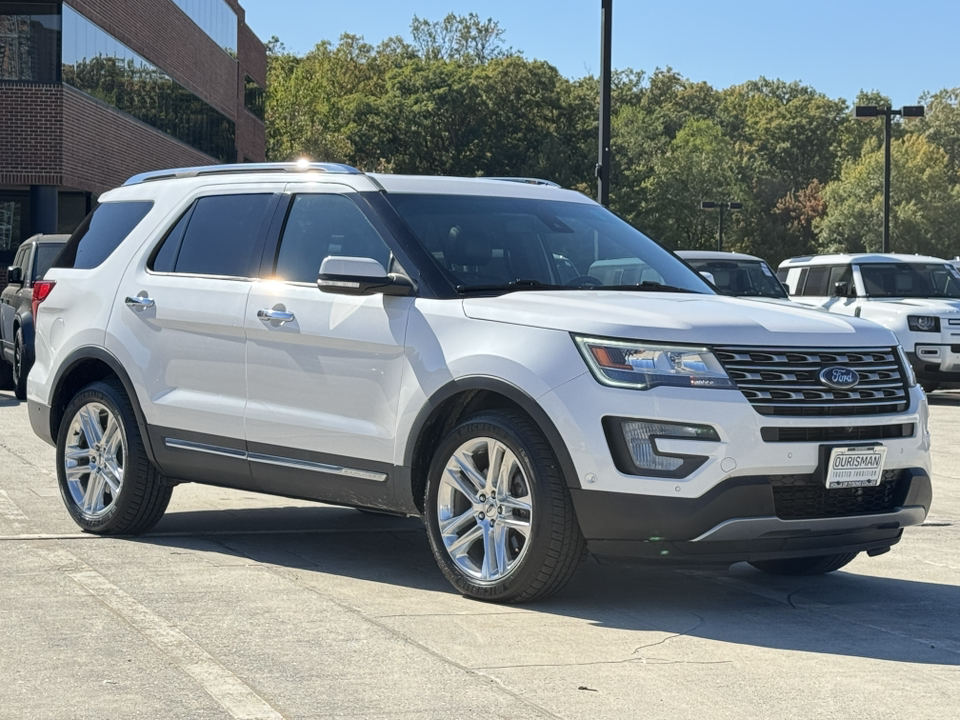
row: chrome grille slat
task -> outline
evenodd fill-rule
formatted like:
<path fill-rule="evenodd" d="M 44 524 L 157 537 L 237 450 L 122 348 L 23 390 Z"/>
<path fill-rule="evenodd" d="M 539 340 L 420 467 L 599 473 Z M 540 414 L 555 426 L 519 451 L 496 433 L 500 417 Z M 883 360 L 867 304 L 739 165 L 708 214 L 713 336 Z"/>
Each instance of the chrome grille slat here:
<path fill-rule="evenodd" d="M 820 349 L 714 347 L 715 354 L 731 378 L 747 399 L 763 415 L 852 415 L 897 413 L 907 410 L 908 400 L 904 369 L 900 365 L 898 354 L 894 348 Z M 851 389 L 831 389 L 819 382 L 819 374 L 825 367 L 839 366 L 856 370 L 861 381 Z"/>

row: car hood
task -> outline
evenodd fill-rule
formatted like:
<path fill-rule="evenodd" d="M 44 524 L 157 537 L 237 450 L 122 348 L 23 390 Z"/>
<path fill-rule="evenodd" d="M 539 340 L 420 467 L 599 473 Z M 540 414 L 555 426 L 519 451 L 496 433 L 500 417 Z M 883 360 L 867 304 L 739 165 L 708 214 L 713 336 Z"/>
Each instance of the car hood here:
<path fill-rule="evenodd" d="M 523 291 L 492 297 L 464 299 L 463 304 L 465 315 L 475 319 L 567 331 L 580 334 L 687 344 L 770 346 L 889 346 L 897 344 L 895 336 L 888 330 L 873 323 L 850 317 L 819 312 L 797 305 L 765 303 L 718 295 L 580 290 L 576 291 Z"/>
<path fill-rule="evenodd" d="M 939 314 L 960 313 L 960 299 L 938 298 L 886 298 L 873 300 L 865 304 L 864 308 L 873 305 L 895 308 L 910 312 L 921 310 L 933 311 Z"/>

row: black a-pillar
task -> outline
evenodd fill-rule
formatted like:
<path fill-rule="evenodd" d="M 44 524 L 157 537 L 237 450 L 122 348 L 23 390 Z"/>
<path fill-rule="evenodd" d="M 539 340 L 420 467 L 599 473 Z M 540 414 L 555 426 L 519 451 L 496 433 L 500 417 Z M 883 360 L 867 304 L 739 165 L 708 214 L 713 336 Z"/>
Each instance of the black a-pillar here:
<path fill-rule="evenodd" d="M 49 234 L 58 233 L 58 187 L 49 185 L 30 185 L 30 204 L 29 233 L 24 238 L 40 233 Z"/>

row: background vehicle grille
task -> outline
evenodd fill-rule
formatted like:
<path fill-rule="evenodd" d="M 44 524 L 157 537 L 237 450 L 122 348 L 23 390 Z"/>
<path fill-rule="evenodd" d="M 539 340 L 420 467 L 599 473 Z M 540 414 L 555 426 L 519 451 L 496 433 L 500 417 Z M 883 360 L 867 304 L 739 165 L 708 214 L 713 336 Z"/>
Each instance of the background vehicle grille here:
<path fill-rule="evenodd" d="M 723 347 L 714 349 L 714 353 L 737 386 L 758 412 L 765 415 L 829 416 L 871 415 L 904 412 L 908 406 L 908 394 L 905 379 L 906 375 L 895 348 L 809 350 L 805 349 L 770 349 Z M 834 366 L 854 369 L 860 376 L 860 383 L 848 390 L 831 389 L 821 383 L 819 377 L 821 370 Z"/>
<path fill-rule="evenodd" d="M 775 514 L 781 519 L 809 519 L 864 515 L 891 512 L 903 502 L 905 485 L 902 470 L 888 470 L 883 473 L 880 485 L 873 487 L 837 489 L 827 489 L 822 479 L 815 475 L 796 475 L 772 476 Z"/>

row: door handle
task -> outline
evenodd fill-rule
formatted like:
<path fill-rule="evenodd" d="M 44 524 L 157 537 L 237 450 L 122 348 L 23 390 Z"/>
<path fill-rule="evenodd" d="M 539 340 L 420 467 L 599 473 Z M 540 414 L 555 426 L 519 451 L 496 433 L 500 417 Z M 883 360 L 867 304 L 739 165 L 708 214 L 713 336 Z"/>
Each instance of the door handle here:
<path fill-rule="evenodd" d="M 270 309 L 259 309 L 256 316 L 261 320 L 266 321 L 276 322 L 280 325 L 295 320 L 295 313 L 280 310 Z"/>
<path fill-rule="evenodd" d="M 129 296 L 125 298 L 125 304 L 130 307 L 136 310 L 141 310 L 147 308 L 153 307 L 155 303 L 152 298 L 140 296 Z"/>

